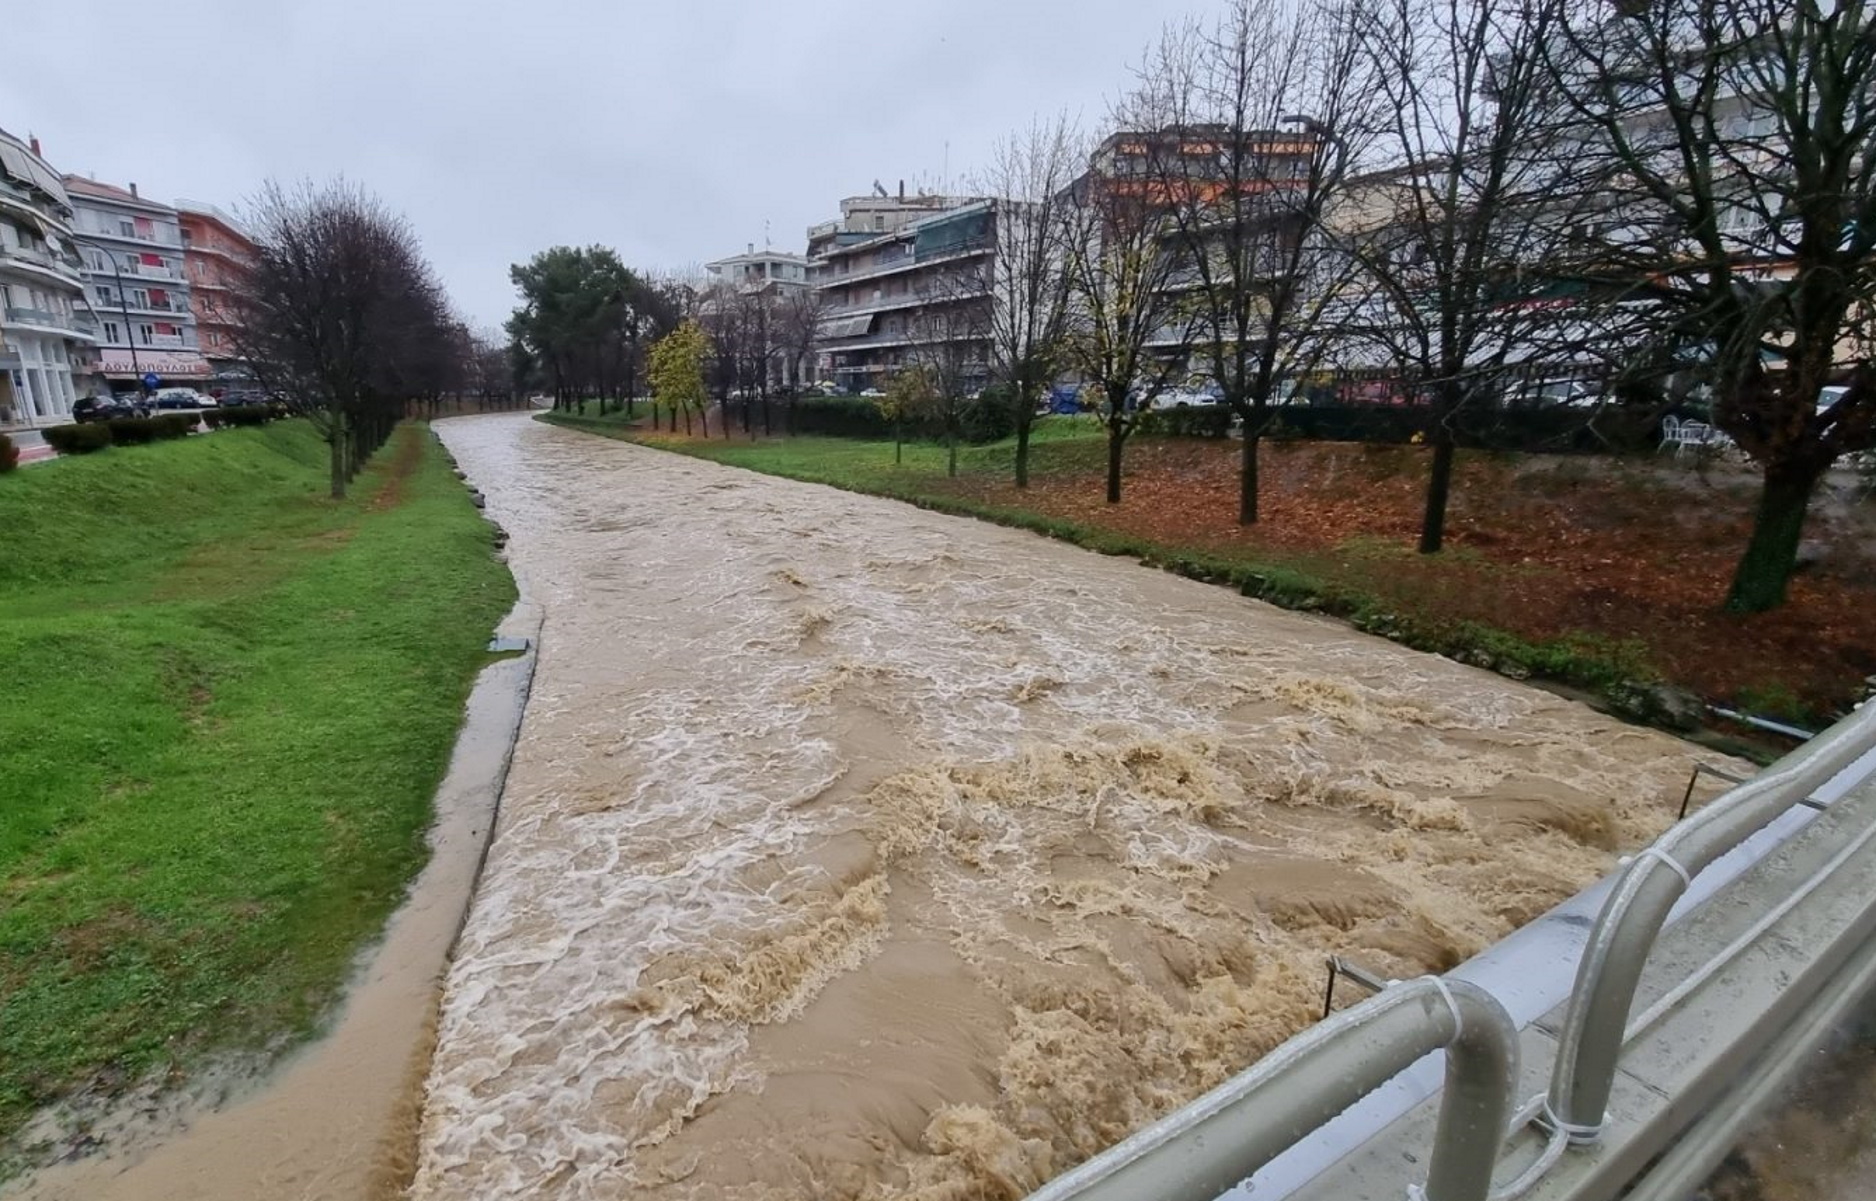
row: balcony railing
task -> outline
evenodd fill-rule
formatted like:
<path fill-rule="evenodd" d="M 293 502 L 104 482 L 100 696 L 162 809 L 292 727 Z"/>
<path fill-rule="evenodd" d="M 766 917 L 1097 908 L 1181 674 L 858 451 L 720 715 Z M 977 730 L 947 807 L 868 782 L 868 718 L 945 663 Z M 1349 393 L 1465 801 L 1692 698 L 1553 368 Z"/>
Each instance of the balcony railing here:
<path fill-rule="evenodd" d="M 121 274 L 148 279 L 163 279 L 182 282 L 183 278 L 181 271 L 165 266 L 156 266 L 134 262 L 121 264 Z"/>
<path fill-rule="evenodd" d="M 7 306 L 4 311 L 6 320 L 9 324 L 38 326 L 66 331 L 76 331 L 74 317 L 47 310 L 21 306 Z"/>
<path fill-rule="evenodd" d="M 182 335 L 153 335 L 141 344 L 158 349 L 182 349 L 190 346 Z"/>

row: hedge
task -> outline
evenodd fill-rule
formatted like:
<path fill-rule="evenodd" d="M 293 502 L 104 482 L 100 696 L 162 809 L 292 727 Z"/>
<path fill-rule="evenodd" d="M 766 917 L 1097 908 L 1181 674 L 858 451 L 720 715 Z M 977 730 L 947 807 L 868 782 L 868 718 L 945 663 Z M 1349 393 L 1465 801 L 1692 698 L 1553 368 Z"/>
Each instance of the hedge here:
<path fill-rule="evenodd" d="M 11 472 L 17 468 L 19 460 L 19 450 L 10 437 L 4 434 L 0 434 L 0 474 Z"/>
<path fill-rule="evenodd" d="M 1140 419 L 1139 432 L 1151 435 L 1214 438 L 1223 438 L 1228 435 L 1234 416 L 1231 410 L 1223 406 L 1207 406 L 1154 410 L 1144 413 Z"/>
<path fill-rule="evenodd" d="M 217 409 L 206 410 L 203 415 L 212 428 L 228 427 L 257 426 L 273 420 L 280 414 L 276 405 L 244 405 Z"/>
<path fill-rule="evenodd" d="M 181 439 L 195 430 L 196 418 L 189 414 L 163 414 L 147 418 L 114 418 L 104 423 L 110 431 L 110 441 L 118 445 L 139 445 L 161 440 Z"/>
<path fill-rule="evenodd" d="M 50 427 L 42 431 L 46 442 L 62 455 L 73 455 L 90 453 L 110 447 L 114 438 L 110 423 L 72 424 Z"/>
<path fill-rule="evenodd" d="M 1452 424 L 1457 445 L 1471 448 L 1531 452 L 1602 453 L 1651 449 L 1659 437 L 1659 423 L 1652 410 L 1636 411 L 1606 408 L 1596 412 L 1564 407 L 1506 410 L 1483 407 L 1460 410 Z M 1269 410 L 1262 436 L 1275 440 L 1298 439 L 1384 443 L 1405 443 L 1430 437 L 1436 421 L 1429 406 L 1296 405 L 1275 406 Z"/>
<path fill-rule="evenodd" d="M 799 398 L 789 406 L 793 433 L 885 441 L 894 437 L 893 424 L 883 416 L 873 399 L 855 396 Z M 995 389 L 986 389 L 979 397 L 965 402 L 959 416 L 959 436 L 968 443 L 981 444 L 996 441 L 1014 432 L 1014 412 L 1002 393 Z M 903 432 L 909 438 L 939 440 L 945 436 L 944 422 L 939 417 L 927 415 L 906 421 Z"/>

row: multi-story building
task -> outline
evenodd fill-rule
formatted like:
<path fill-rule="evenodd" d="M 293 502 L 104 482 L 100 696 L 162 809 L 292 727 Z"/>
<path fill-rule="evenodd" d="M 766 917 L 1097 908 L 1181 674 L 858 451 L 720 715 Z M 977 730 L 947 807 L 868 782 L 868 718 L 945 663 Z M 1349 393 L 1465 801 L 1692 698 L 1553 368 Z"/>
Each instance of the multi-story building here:
<path fill-rule="evenodd" d="M 790 312 L 795 301 L 809 292 L 809 261 L 805 256 L 765 249 L 759 252 L 751 242 L 744 253 L 705 264 L 714 282 L 702 301 L 700 315 L 720 347 L 730 347 L 729 358 L 718 365 L 718 381 L 725 387 L 776 390 L 801 381 L 790 334 L 797 319 L 812 320 L 812 314 Z"/>
<path fill-rule="evenodd" d="M 0 424 L 65 421 L 76 399 L 89 391 L 95 327 L 83 305 L 84 283 L 71 235 L 72 206 L 59 176 L 40 155 L 37 141 L 23 142 L 0 129 Z"/>
<path fill-rule="evenodd" d="M 832 376 L 847 392 L 882 386 L 891 373 L 914 364 L 937 367 L 953 387 L 979 387 L 988 375 L 992 263 L 997 247 L 998 203 L 989 199 L 961 200 L 920 199 L 935 202 L 915 217 L 910 209 L 892 210 L 900 228 L 882 233 L 850 230 L 819 240 L 808 276 L 822 298 L 821 349 L 829 357 Z"/>
<path fill-rule="evenodd" d="M 745 253 L 706 263 L 706 268 L 717 280 L 743 291 L 769 289 L 781 295 L 808 287 L 809 260 L 804 256 L 765 249 L 759 252 L 751 242 Z"/>
<path fill-rule="evenodd" d="M 185 274 L 180 220 L 175 209 L 140 196 L 134 183 L 124 189 L 70 174 L 63 179 L 74 211 L 73 230 L 82 250 L 90 303 L 100 323 L 100 372 L 115 391 L 130 391 L 153 375 L 159 384 L 206 385 L 211 366 L 200 350 L 189 280 Z"/>
<path fill-rule="evenodd" d="M 200 347 L 209 364 L 211 385 L 236 386 L 252 380 L 252 372 L 241 353 L 242 342 L 236 291 L 254 255 L 254 244 L 235 219 L 212 205 L 180 199 L 176 203 L 183 250 L 183 258 Z"/>
<path fill-rule="evenodd" d="M 892 196 L 877 182 L 873 194 L 843 199 L 840 203 L 841 217 L 811 226 L 807 232 L 809 260 L 819 259 L 836 247 L 855 244 L 889 233 L 897 233 L 908 225 L 963 203 L 948 196 L 919 193 L 907 197 L 902 181 L 897 196 Z"/>

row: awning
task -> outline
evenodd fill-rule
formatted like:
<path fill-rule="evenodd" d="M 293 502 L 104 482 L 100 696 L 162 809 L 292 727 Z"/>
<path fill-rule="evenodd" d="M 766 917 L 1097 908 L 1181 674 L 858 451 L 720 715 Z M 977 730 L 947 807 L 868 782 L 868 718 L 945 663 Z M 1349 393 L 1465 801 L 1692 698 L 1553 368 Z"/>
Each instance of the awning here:
<path fill-rule="evenodd" d="M 870 314 L 843 318 L 838 317 L 827 320 L 822 324 L 821 337 L 829 339 L 838 339 L 865 336 L 870 332 L 875 315 Z"/>
<path fill-rule="evenodd" d="M 176 351 L 138 350 L 133 364 L 131 353 L 128 349 L 109 348 L 101 351 L 98 369 L 105 376 L 137 379 L 146 374 L 154 374 L 161 378 L 207 378 L 211 373 L 210 365 L 204 357 L 194 352 Z"/>

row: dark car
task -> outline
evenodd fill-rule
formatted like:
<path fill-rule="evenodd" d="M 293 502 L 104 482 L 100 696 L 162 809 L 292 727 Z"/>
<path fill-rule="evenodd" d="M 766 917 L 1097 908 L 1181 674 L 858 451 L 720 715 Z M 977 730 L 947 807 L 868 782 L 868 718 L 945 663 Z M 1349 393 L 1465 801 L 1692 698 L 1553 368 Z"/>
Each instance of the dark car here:
<path fill-rule="evenodd" d="M 141 406 L 113 398 L 87 396 L 74 403 L 71 416 L 75 422 L 86 423 L 148 415 L 148 410 Z"/>

